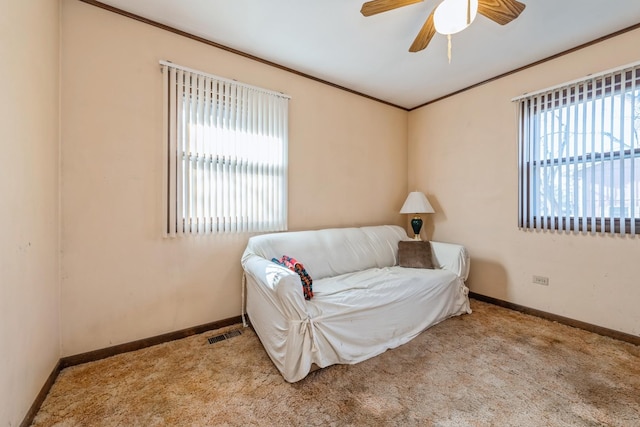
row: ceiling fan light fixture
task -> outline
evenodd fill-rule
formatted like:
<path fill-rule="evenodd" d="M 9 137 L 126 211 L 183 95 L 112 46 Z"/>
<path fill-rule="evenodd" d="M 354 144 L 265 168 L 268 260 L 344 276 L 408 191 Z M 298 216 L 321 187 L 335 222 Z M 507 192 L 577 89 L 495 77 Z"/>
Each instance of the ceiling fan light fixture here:
<path fill-rule="evenodd" d="M 478 0 L 444 0 L 435 10 L 433 18 L 435 29 L 438 33 L 445 35 L 449 35 L 457 33 L 468 27 L 476 17 L 478 8 Z"/>

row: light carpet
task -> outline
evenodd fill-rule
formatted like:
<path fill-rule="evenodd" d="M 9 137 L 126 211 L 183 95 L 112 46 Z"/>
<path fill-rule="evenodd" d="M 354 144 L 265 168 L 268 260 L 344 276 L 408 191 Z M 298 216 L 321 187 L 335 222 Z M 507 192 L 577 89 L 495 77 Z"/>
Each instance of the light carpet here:
<path fill-rule="evenodd" d="M 355 365 L 336 365 L 312 373 L 303 380 L 293 384 L 285 382 L 266 354 L 254 332 L 246 327 L 241 335 L 213 344 L 208 343 L 207 338 L 236 328 L 240 325 L 187 338 L 65 369 L 60 374 L 35 419 L 33 426 L 263 426 L 532 426 L 640 426 L 640 347 L 485 303 L 472 300 L 473 313 L 449 319 L 427 330 L 407 344 Z"/>

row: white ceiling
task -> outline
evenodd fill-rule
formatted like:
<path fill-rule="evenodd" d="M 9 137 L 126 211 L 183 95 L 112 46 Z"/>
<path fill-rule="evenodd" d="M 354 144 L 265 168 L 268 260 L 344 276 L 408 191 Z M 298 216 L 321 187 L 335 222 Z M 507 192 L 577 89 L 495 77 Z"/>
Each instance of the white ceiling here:
<path fill-rule="evenodd" d="M 404 108 L 410 109 L 448 94 L 640 23 L 640 0 L 519 0 L 527 5 L 519 18 L 503 27 L 479 15 L 470 27 L 452 38 L 453 60 L 448 64 L 446 36 L 436 34 L 427 48 L 415 54 L 407 51 L 427 16 L 441 0 L 429 0 L 370 17 L 363 17 L 360 12 L 361 0 L 99 0 L 103 3 L 320 79 Z M 640 61 L 640 40 L 638 40 L 638 56 Z"/>

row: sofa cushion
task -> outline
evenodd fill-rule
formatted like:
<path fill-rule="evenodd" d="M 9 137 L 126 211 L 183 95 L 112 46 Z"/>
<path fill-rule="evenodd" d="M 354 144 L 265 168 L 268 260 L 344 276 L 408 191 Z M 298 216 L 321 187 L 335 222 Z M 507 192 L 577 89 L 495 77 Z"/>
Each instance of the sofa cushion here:
<path fill-rule="evenodd" d="M 431 244 L 427 241 L 398 241 L 398 258 L 400 267 L 434 269 L 435 267 L 433 260 Z"/>

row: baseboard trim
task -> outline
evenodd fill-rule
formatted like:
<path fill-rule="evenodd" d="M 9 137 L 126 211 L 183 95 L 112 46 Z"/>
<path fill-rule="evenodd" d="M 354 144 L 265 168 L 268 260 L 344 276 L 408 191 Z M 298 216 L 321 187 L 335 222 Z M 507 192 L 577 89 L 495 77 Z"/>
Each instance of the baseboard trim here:
<path fill-rule="evenodd" d="M 629 343 L 640 346 L 640 337 L 635 335 L 629 334 L 595 325 L 569 318 L 524 306 L 484 295 L 473 292 L 469 292 L 469 297 L 478 300 L 520 312 L 570 326 Z"/>
<path fill-rule="evenodd" d="M 28 411 L 20 425 L 20 427 L 27 427 L 31 425 L 35 417 L 61 370 L 61 363 L 59 359 L 56 364 Z"/>
<path fill-rule="evenodd" d="M 236 316 L 230 318 L 184 329 L 148 338 L 113 346 L 106 348 L 70 356 L 64 357 L 59 360 L 32 404 L 19 427 L 27 427 L 31 425 L 36 415 L 50 390 L 61 371 L 65 368 L 102 359 L 120 354 L 137 350 L 199 334 L 224 327 L 242 323 L 242 316 Z"/>
<path fill-rule="evenodd" d="M 138 350 L 171 341 L 184 338 L 211 330 L 217 329 L 242 322 L 241 315 L 230 318 L 197 326 L 148 338 L 143 339 L 83 353 L 71 356 L 61 358 L 61 369 L 81 364 L 99 360 L 109 357 L 124 353 Z"/>

